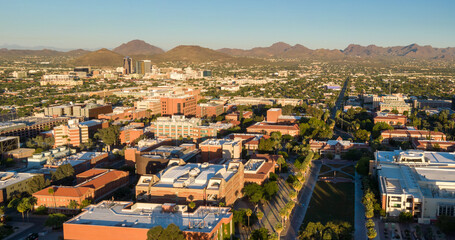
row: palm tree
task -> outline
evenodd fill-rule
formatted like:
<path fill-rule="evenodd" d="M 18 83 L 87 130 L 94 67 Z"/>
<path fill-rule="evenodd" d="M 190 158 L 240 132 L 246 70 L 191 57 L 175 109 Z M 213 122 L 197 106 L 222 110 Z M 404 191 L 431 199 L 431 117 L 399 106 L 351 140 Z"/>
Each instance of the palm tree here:
<path fill-rule="evenodd" d="M 55 193 L 54 188 L 53 186 L 49 187 L 48 192 L 48 193 L 53 196 L 54 202 L 54 207 L 56 210 L 56 206 Z"/>
<path fill-rule="evenodd" d="M 282 222 L 284 222 L 284 220 L 287 214 L 287 209 L 285 208 L 281 208 L 283 209 L 280 209 L 279 213 L 282 219 Z"/>
<path fill-rule="evenodd" d="M 252 214 L 252 210 L 250 209 L 246 209 L 246 211 L 245 212 L 248 218 L 248 228 L 250 225 L 250 217 Z"/>
<path fill-rule="evenodd" d="M 34 207 L 37 203 L 37 198 L 32 196 L 28 198 L 27 197 L 27 201 L 29 206 L 29 210 L 28 212 L 27 210 L 27 217 L 29 216 L 29 212 L 30 211 L 34 209 Z"/>
<path fill-rule="evenodd" d="M 283 164 L 286 164 L 286 162 L 284 158 L 282 157 L 284 156 L 280 156 L 277 160 L 277 162 L 279 165 L 279 171 L 281 174 L 281 169 Z"/>
<path fill-rule="evenodd" d="M 259 220 L 262 220 L 263 216 L 264 218 L 264 213 L 261 211 L 257 210 L 256 215 Z"/>
<path fill-rule="evenodd" d="M 194 209 L 196 205 L 195 202 L 191 201 L 188 205 L 192 211 Z M 191 221 L 190 217 L 190 214 L 188 210 L 188 216 Z M 189 220 L 189 227 L 191 225 Z"/>
<path fill-rule="evenodd" d="M 275 231 L 276 231 L 278 235 L 278 239 L 280 239 L 280 234 L 284 228 L 282 224 L 281 223 L 277 223 L 275 226 Z"/>
<path fill-rule="evenodd" d="M 289 141 L 287 144 L 286 142 L 285 148 L 287 149 L 288 155 L 290 151 L 293 147 L 293 146 Z"/>
<path fill-rule="evenodd" d="M 225 203 L 221 201 L 220 201 L 218 205 L 219 205 L 219 215 L 221 211 L 221 210 L 222 209 L 220 208 L 225 206 Z"/>
<path fill-rule="evenodd" d="M 297 146 L 294 146 L 292 150 L 296 153 L 300 151 L 300 149 L 299 145 L 295 145 Z"/>
<path fill-rule="evenodd" d="M 296 191 L 300 191 L 303 185 L 302 184 L 300 181 L 295 181 L 292 185 L 292 186 Z"/>
<path fill-rule="evenodd" d="M 290 191 L 289 195 L 292 200 L 295 201 L 296 201 L 297 197 L 297 192 L 295 190 L 291 190 L 293 191 Z"/>

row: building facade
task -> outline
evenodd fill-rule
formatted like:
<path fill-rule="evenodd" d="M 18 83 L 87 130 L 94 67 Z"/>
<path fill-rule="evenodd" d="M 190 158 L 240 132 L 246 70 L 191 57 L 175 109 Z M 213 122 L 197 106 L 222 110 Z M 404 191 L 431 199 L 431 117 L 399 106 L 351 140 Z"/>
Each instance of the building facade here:
<path fill-rule="evenodd" d="M 133 239 L 147 239 L 147 234 L 148 230 L 156 226 L 161 226 L 164 230 L 170 223 L 174 224 L 182 231 L 185 238 L 189 240 L 202 239 L 218 240 L 231 239 L 234 234 L 233 215 L 229 207 L 218 207 L 200 206 L 193 211 L 189 210 L 187 205 L 177 205 L 173 203 L 158 204 L 154 203 L 141 203 L 110 201 L 104 201 L 97 204 L 87 207 L 83 212 L 67 221 L 63 225 L 63 233 L 65 239 L 83 240 L 108 239 L 114 240 Z"/>
<path fill-rule="evenodd" d="M 141 176 L 136 187 L 136 195 L 138 200 L 149 201 L 161 201 L 165 202 L 174 199 L 179 202 L 183 202 L 193 201 L 201 204 L 223 202 L 229 205 L 233 204 L 236 200 L 242 196 L 242 191 L 244 184 L 244 165 L 240 162 L 231 162 L 226 165 L 202 163 L 202 164 L 188 163 L 184 165 L 175 165 L 170 162 L 168 168 L 155 175 Z"/>
<path fill-rule="evenodd" d="M 66 145 L 74 147 L 79 147 L 81 144 L 89 142 L 89 133 L 88 126 L 80 124 L 78 119 L 72 119 L 68 121 L 68 125 L 62 125 L 54 127 L 54 134 L 55 142 L 54 147 Z"/>

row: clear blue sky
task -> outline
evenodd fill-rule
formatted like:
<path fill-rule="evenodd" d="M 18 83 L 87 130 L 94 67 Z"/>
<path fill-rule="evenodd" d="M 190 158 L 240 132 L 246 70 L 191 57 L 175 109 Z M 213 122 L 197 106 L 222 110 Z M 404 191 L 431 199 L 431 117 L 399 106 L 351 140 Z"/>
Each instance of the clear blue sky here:
<path fill-rule="evenodd" d="M 205 0 L 158 1 L 126 0 L 79 0 L 75 1 L 65 0 L 51 1 L 23 0 L 5 1 L 0 4 L 0 44 L 15 44 L 25 46 L 49 46 L 63 48 L 96 48 L 103 47 L 112 48 L 134 39 L 140 39 L 167 50 L 178 45 L 194 44 L 216 49 L 224 47 L 237 48 L 249 48 L 257 46 L 268 46 L 275 42 L 282 41 L 292 44 L 300 43 L 310 48 L 332 48 L 342 49 L 351 43 L 365 45 L 394 46 L 415 43 L 440 47 L 455 47 L 455 0 L 416 0 L 412 1 L 396 0 L 383 0 L 379 1 L 365 0 L 311 0 L 282 1 L 256 0 Z"/>

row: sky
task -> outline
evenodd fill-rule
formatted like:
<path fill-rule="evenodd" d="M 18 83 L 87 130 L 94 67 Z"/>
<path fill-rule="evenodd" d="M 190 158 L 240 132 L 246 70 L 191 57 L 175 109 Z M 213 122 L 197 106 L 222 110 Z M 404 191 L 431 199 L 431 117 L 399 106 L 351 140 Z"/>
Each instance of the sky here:
<path fill-rule="evenodd" d="M 58 0 L 54 1 L 18 0 L 0 0 L 0 45 L 45 46 L 66 49 L 86 48 L 84 49 L 113 48 L 134 39 L 140 39 L 167 50 L 179 45 L 198 45 L 215 49 L 227 47 L 247 49 L 260 46 L 268 46 L 276 42 L 282 41 L 292 45 L 300 44 L 313 49 L 320 48 L 343 49 L 350 44 L 389 46 L 401 46 L 416 43 L 420 45 L 431 45 L 435 47 L 455 47 L 455 0 L 380 0 L 315 0 L 311 1 L 301 0 L 290 1 L 254 0 L 183 0 L 179 1 L 169 0 L 159 1 L 147 0 Z"/>

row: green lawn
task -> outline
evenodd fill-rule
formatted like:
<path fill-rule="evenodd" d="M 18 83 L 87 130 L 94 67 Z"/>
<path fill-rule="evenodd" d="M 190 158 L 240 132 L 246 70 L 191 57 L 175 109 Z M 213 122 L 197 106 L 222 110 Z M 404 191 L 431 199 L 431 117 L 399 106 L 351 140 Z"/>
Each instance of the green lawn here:
<path fill-rule="evenodd" d="M 354 166 L 348 166 L 341 169 L 343 170 L 343 171 L 354 176 L 355 174 L 355 170 Z"/>
<path fill-rule="evenodd" d="M 346 221 L 353 224 L 354 220 L 354 183 L 335 183 L 317 182 L 310 203 L 309 207 L 307 210 L 304 222 L 304 227 L 309 222 L 321 222 L 323 225 L 330 221 L 336 222 L 339 221 Z"/>

